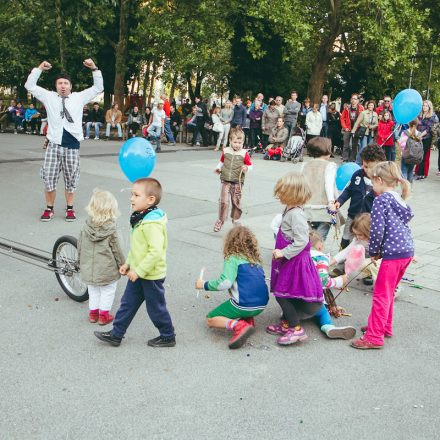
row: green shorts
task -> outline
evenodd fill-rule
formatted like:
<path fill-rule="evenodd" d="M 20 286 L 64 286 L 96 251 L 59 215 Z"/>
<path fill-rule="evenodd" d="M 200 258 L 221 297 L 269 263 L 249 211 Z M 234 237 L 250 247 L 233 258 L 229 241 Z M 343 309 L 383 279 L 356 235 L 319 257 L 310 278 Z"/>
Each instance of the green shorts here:
<path fill-rule="evenodd" d="M 243 318 L 247 318 L 256 316 L 260 314 L 264 309 L 252 310 L 243 310 L 238 308 L 232 304 L 229 299 L 211 311 L 207 314 L 207 318 L 211 318 L 219 316 L 225 317 L 230 319 Z"/>

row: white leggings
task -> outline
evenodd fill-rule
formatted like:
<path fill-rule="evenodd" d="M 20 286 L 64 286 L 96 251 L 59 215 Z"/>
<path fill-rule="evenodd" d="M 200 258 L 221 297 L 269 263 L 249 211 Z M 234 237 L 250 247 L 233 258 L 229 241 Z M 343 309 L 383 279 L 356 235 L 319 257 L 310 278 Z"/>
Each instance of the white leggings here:
<path fill-rule="evenodd" d="M 221 144 L 225 147 L 227 147 L 230 128 L 230 123 L 224 125 L 224 129 L 223 134 L 219 134 L 219 139 L 221 140 Z M 217 143 L 218 147 L 220 144 L 218 141 Z"/>
<path fill-rule="evenodd" d="M 117 285 L 117 281 L 110 284 L 102 286 L 88 285 L 89 301 L 89 310 L 96 310 L 109 311 L 112 307 L 115 296 Z"/>

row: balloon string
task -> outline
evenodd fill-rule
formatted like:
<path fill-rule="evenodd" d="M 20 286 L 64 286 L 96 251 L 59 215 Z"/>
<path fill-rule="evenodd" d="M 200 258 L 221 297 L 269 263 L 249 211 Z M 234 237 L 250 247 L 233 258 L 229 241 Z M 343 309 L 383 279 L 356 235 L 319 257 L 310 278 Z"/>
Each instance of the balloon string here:
<path fill-rule="evenodd" d="M 398 123 L 395 128 L 391 133 L 383 142 L 380 146 L 381 147 L 385 146 L 384 145 L 388 140 L 392 136 L 401 129 L 402 125 L 403 124 Z"/>

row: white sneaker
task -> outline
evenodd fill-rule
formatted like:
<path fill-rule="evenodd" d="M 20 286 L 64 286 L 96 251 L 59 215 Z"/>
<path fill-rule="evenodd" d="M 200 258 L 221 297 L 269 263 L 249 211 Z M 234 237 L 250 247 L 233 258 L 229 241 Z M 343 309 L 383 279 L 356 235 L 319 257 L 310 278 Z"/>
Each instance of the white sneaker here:
<path fill-rule="evenodd" d="M 196 142 L 196 146 L 199 147 L 200 147 L 200 142 Z"/>
<path fill-rule="evenodd" d="M 14 133 L 15 135 L 18 134 L 16 129 L 15 131 L 14 129 Z"/>
<path fill-rule="evenodd" d="M 88 140 L 90 138 L 87 136 L 83 138 L 86 140 Z"/>
<path fill-rule="evenodd" d="M 99 137 L 95 137 L 94 140 L 99 140 L 100 138 Z"/>

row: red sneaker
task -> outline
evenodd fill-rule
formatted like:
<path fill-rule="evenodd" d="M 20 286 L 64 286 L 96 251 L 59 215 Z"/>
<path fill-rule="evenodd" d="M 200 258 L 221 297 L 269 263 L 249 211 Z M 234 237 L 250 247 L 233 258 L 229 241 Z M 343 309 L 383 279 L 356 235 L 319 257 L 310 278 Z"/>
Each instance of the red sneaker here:
<path fill-rule="evenodd" d="M 90 310 L 89 313 L 89 321 L 90 323 L 94 323 L 98 322 L 99 314 L 98 310 Z"/>
<path fill-rule="evenodd" d="M 108 313 L 104 314 L 100 314 L 99 316 L 98 323 L 100 325 L 106 325 L 110 323 L 114 320 L 114 316 Z"/>
<path fill-rule="evenodd" d="M 40 221 L 44 222 L 48 222 L 51 221 L 54 215 L 54 211 L 50 209 L 45 209 L 43 213 L 40 218 Z"/>
<path fill-rule="evenodd" d="M 244 343 L 246 339 L 255 329 L 249 323 L 244 320 L 239 320 L 235 326 L 233 330 L 233 336 L 229 342 L 229 349 L 235 349 L 241 347 Z"/>
<path fill-rule="evenodd" d="M 72 209 L 67 209 L 66 211 L 65 220 L 68 222 L 72 222 L 76 220 L 75 211 Z"/>
<path fill-rule="evenodd" d="M 361 339 L 354 340 L 351 344 L 352 347 L 354 348 L 366 350 L 367 349 L 380 349 L 384 346 L 374 344 L 366 340 L 367 339 L 359 338 Z"/>
<path fill-rule="evenodd" d="M 253 317 L 247 317 L 249 318 L 244 318 L 244 319 L 247 323 L 253 327 L 255 327 L 255 322 Z"/>

